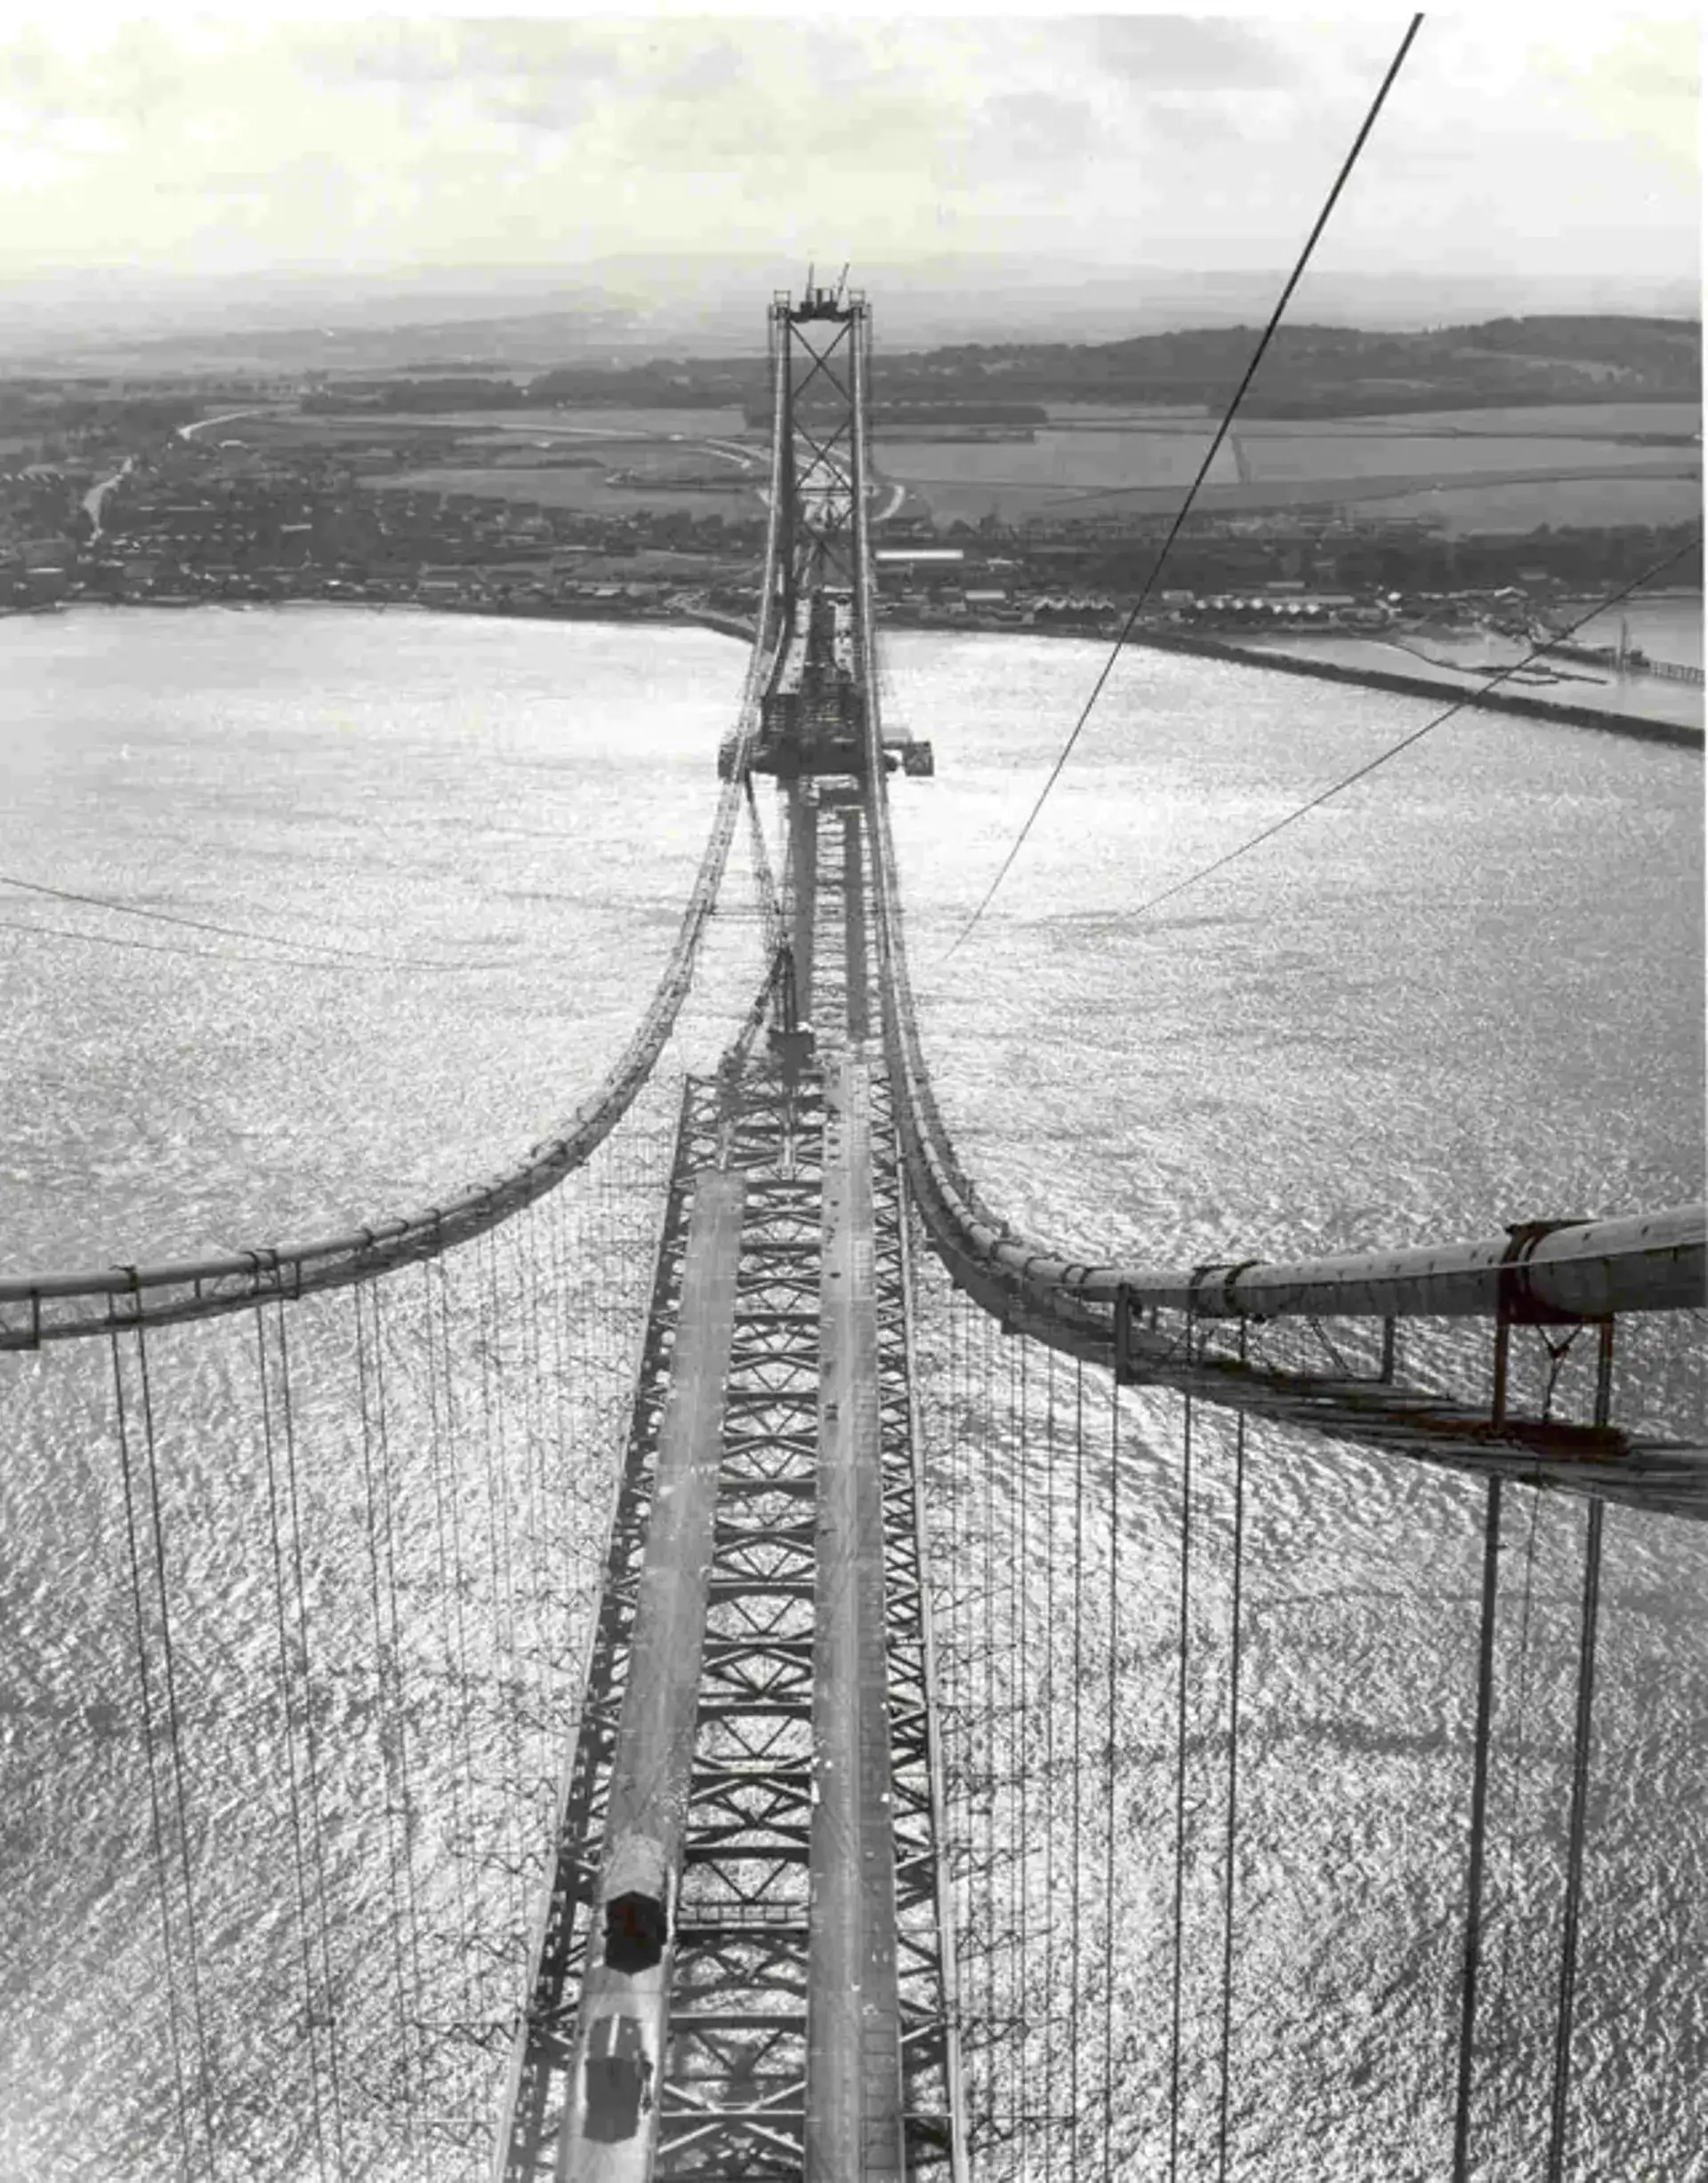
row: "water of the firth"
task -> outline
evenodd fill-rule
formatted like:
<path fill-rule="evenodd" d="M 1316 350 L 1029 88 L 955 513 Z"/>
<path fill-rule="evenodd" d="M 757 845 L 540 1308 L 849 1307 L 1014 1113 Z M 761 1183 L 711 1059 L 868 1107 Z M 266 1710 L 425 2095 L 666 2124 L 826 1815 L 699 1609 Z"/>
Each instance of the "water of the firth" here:
<path fill-rule="evenodd" d="M 471 1989 L 469 1929 L 521 1930 L 568 1720 L 600 1462 L 620 1406 L 624 1334 L 594 1291 L 642 1278 L 667 1116 L 609 1164 L 571 1220 L 542 1217 L 459 1272 L 448 1297 L 487 1345 L 435 1358 L 416 1290 L 363 1339 L 384 1344 L 399 1470 L 376 1669 L 347 1298 L 303 1322 L 293 1364 L 307 1610 L 271 1559 L 253 1322 L 163 1334 L 151 1345 L 200 1993 L 190 1991 L 175 1783 L 162 1773 L 173 1960 L 167 1978 L 144 1761 L 109 1357 L 100 1344 L 4 1364 L 0 1466 L 0 2172 L 5 2179 L 471 2172 L 449 2145 L 459 2098 L 477 2150 L 498 2067 Z M 1027 640 L 897 637 L 888 648 L 890 719 L 936 743 L 935 783 L 900 785 L 915 975 L 948 1123 L 987 1196 L 1016 1222 L 1096 1253 L 1155 1262 L 1483 1233 L 1504 1220 L 1676 1204 L 1701 1194 L 1700 762 L 1683 753 L 1496 716 L 1457 721 L 1233 869 L 1149 916 L 1132 906 L 1249 834 L 1424 716 L 1408 701 L 1143 652 L 1123 660 L 1022 860 L 978 931 L 952 942 L 1101 662 L 1096 647 Z M 101 614 L 12 620 L 0 735 L 0 872 L 254 935 L 116 918 L 0 889 L 0 1265 L 128 1262 L 312 1232 L 430 1201 L 532 1144 L 597 1079 L 661 960 L 697 855 L 742 663 L 710 634 L 318 610 Z M 1251 1510 L 1249 1781 L 1236 2018 L 1233 2174 L 1315 2183 L 1445 2172 L 1481 1498 L 1470 1484 L 1273 1435 L 1257 1444 Z M 1568 2171 L 1586 2183 L 1680 2183 L 1708 2172 L 1708 1551 L 1696 1527 L 1612 1512 L 1583 1943 L 1576 2123 Z M 1511 1516 L 1493 1808 L 1490 2052 L 1479 2090 L 1478 2173 L 1537 2171 L 1545 2097 L 1581 1509 L 1522 1498 Z M 1176 1409 L 1133 1404 L 1122 1511 L 1118 2174 L 1160 2172 L 1173 1660 L 1169 1649 Z M 745 1001 L 757 939 L 745 871 L 735 872 L 686 1047 L 707 1062 Z M 1207 1648 L 1225 1594 L 1225 1430 L 1199 1420 L 1210 1558 L 1199 1607 Z M 511 1371 L 499 1424 L 538 1466 L 502 1508 L 480 1466 L 482 1369 Z M 1212 1991 L 1196 1958 L 1188 2145 L 1208 2159 Z M 505 1345 L 512 1303 L 545 1285 L 583 1318 L 549 1329 L 529 1373 Z M 991 2174 L 1092 2173 L 1068 2122 Z M 481 1568 L 446 1577 L 443 1494 L 470 1510 Z M 499 1728 L 470 1728 L 468 1649 L 488 1641 Z M 289 1806 L 318 1796 L 324 1848 L 295 1871 Z M 586 1280 L 568 1262 L 597 1236 L 627 1272 Z M 1654 1406 L 1656 1381 L 1631 1373 L 1624 1413 Z M 181 2125 L 171 2040 L 176 2024 L 190 2108 Z"/>

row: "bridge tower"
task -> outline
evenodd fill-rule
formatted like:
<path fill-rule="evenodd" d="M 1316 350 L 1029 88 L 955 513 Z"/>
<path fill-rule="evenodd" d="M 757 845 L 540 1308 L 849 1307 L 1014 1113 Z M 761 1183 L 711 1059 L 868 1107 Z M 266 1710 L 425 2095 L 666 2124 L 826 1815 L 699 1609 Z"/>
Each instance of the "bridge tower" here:
<path fill-rule="evenodd" d="M 778 572 L 788 607 L 812 587 L 852 590 L 855 579 L 852 503 L 856 428 L 856 379 L 867 350 L 869 316 L 865 298 L 839 286 L 833 290 L 809 285 L 799 303 L 785 292 L 775 295 L 769 315 L 769 343 L 774 387 L 780 385 L 787 430 L 782 447 L 786 479 Z"/>
<path fill-rule="evenodd" d="M 912 1275 L 905 1181 L 879 1028 L 867 790 L 871 765 L 930 771 L 929 746 L 883 744 L 872 661 L 865 419 L 869 319 L 860 295 L 812 286 L 770 309 L 774 436 L 771 539 L 744 729 L 720 767 L 777 783 L 786 853 L 767 1011 L 757 1007 L 713 1079 L 689 1083 L 576 1744 L 562 1784 L 551 1897 L 536 1940 L 528 2018 L 517 2044 L 499 2162 L 502 2179 L 789 2178 L 827 2183 L 965 2175 L 931 1631 L 921 1559 L 921 1449 L 914 1404 Z"/>

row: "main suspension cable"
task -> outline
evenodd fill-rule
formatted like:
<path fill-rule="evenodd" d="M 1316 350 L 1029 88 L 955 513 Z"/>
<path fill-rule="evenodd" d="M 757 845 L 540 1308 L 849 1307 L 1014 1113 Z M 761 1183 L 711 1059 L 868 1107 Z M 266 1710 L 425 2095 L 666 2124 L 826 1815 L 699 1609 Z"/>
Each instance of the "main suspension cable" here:
<path fill-rule="evenodd" d="M 1269 319 L 1147 577 L 1128 614 L 1089 696 L 1027 816 L 986 893 L 947 952 L 952 955 L 972 933 L 1017 858 L 1104 689 L 1141 609 L 1147 604 L 1172 549 L 1221 448 L 1326 225 L 1354 169 L 1424 19 L 1421 12 L 1414 16 L 1276 304 Z"/>

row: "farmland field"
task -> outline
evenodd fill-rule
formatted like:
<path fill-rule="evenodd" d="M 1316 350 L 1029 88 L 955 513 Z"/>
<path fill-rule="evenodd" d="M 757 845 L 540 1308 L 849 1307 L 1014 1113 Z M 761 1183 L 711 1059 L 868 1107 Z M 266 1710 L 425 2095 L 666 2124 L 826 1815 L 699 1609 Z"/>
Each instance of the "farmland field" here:
<path fill-rule="evenodd" d="M 1690 405 L 1634 405 L 1462 413 L 1454 421 L 1375 419 L 1242 423 L 1220 452 L 1199 504 L 1209 513 L 1356 503 L 1374 520 L 1387 514 L 1422 517 L 1450 529 L 1529 529 L 1543 522 L 1671 521 L 1688 513 L 1700 491 L 1700 447 L 1646 445 L 1610 436 L 1614 431 L 1693 430 L 1697 413 Z M 939 523 L 996 514 L 1003 519 L 1170 512 L 1196 470 L 1213 428 L 1202 412 L 1120 415 L 1111 408 L 1040 428 L 1031 443 L 882 440 L 874 467 L 925 498 Z"/>
<path fill-rule="evenodd" d="M 732 409 L 632 409 L 594 408 L 460 412 L 430 416 L 388 412 L 320 415 L 276 413 L 233 423 L 229 436 L 263 445 L 318 443 L 398 448 L 407 465 L 361 480 L 370 489 L 404 488 L 471 495 L 595 514 L 632 514 L 648 510 L 734 518 L 756 512 L 766 468 L 764 447 L 746 437 L 742 413 Z M 613 487 L 606 471 L 690 465 L 739 480 L 738 490 L 695 490 L 668 481 Z"/>
<path fill-rule="evenodd" d="M 1424 435 L 1470 433 L 1606 439 L 1638 432 L 1696 433 L 1702 426 L 1702 409 L 1696 403 L 1677 401 L 1517 406 L 1313 419 L 1241 417 L 1241 433 L 1320 437 Z M 1141 424 L 1148 430 L 1208 430 L 1211 422 L 1203 407 L 1059 403 L 1047 405 L 1051 428 L 1093 431 Z"/>
<path fill-rule="evenodd" d="M 1584 438 L 1469 433 L 1461 436 L 1343 435 L 1331 440 L 1289 432 L 1250 433 L 1237 427 L 1235 433 L 1253 482 L 1328 477 L 1365 478 L 1430 473 L 1442 479 L 1500 471 L 1549 476 L 1646 466 L 1680 471 L 1699 467 L 1700 452 Z"/>
<path fill-rule="evenodd" d="M 1454 536 L 1474 533 L 1527 533 L 1542 526 L 1595 528 L 1624 525 L 1663 525 L 1699 520 L 1704 507 L 1700 477 L 1608 475 L 1426 487 L 1359 502 L 1359 514 L 1367 520 L 1423 518 Z"/>
<path fill-rule="evenodd" d="M 1417 477 L 1494 471 L 1551 475 L 1658 464 L 1677 472 L 1699 466 L 1699 449 L 1645 447 L 1613 440 L 1564 436 L 1328 433 L 1252 430 L 1240 425 L 1219 454 L 1210 483 Z M 1192 477 L 1212 435 L 1202 419 L 1195 427 L 1082 432 L 1040 429 L 1033 442 L 886 440 L 876 450 L 879 465 L 888 476 L 923 483 L 1052 487 L 1059 492 L 1186 483 Z"/>
<path fill-rule="evenodd" d="M 1555 404 L 1472 410 L 1451 410 L 1331 421 L 1339 431 L 1373 430 L 1390 432 L 1408 431 L 1532 435 L 1568 434 L 1575 439 L 1600 439 L 1634 433 L 1698 433 L 1702 424 L 1702 407 L 1692 402 L 1615 402 L 1600 404 Z M 1291 421 L 1273 420 L 1276 429 L 1297 429 Z"/>
<path fill-rule="evenodd" d="M 393 433 L 404 436 L 425 429 L 466 433 L 523 433 L 535 438 L 575 437 L 679 437 L 690 439 L 745 437 L 747 428 L 739 408 L 625 408 L 592 407 L 423 413 L 375 410 L 286 416 L 282 421 L 298 428 L 342 434 L 367 431 L 379 437 Z M 263 419 L 246 420 L 246 426 L 262 423 Z"/>
<path fill-rule="evenodd" d="M 1422 519 L 1454 534 L 1485 530 L 1529 531 L 1542 524 L 1661 523 L 1687 520 L 1701 511 L 1700 477 L 1655 464 L 1632 464 L 1618 473 L 1595 471 L 1575 477 L 1541 477 L 1507 471 L 1462 472 L 1442 486 L 1434 474 L 1356 477 L 1325 475 L 1207 486 L 1194 504 L 1205 516 L 1330 506 L 1355 508 L 1362 520 Z M 1031 517 L 1075 520 L 1123 514 L 1150 516 L 1170 514 L 1180 504 L 1185 482 L 1066 492 L 1058 487 L 917 479 L 908 482 L 940 525 L 957 520 L 975 521 L 995 510 L 1009 521 Z"/>
<path fill-rule="evenodd" d="M 360 481 L 370 489 L 407 489 L 452 494 L 467 493 L 487 498 L 573 510 L 590 514 L 618 515 L 660 510 L 736 520 L 748 518 L 762 512 L 757 490 L 695 491 L 649 484 L 635 488 L 612 487 L 602 468 L 558 467 L 531 468 L 506 463 L 504 467 L 466 467 L 447 463 L 413 468 Z M 614 443 L 624 449 L 619 462 L 632 457 L 635 442 Z"/>
<path fill-rule="evenodd" d="M 1531 530 L 1540 525 L 1685 521 L 1700 510 L 1700 447 L 1643 445 L 1620 434 L 1696 432 L 1701 411 L 1692 403 L 1543 405 L 1383 417 L 1243 421 L 1220 453 L 1199 504 L 1208 515 L 1330 504 L 1355 505 L 1366 520 L 1422 519 L 1450 533 Z M 600 469 L 560 469 L 543 458 L 573 449 L 615 467 L 646 467 L 642 454 L 689 455 L 710 441 L 752 451 L 757 488 L 764 444 L 736 409 L 581 407 L 454 413 L 429 417 L 387 413 L 308 417 L 275 415 L 233 423 L 230 436 L 394 444 L 412 460 L 385 482 L 615 514 L 654 508 L 732 515 L 758 509 L 758 495 L 608 487 Z M 1204 411 L 1154 405 L 1059 404 L 1031 440 L 948 441 L 883 433 L 874 447 L 874 471 L 941 525 L 995 515 L 1003 520 L 1170 514 L 1195 474 L 1213 426 Z"/>

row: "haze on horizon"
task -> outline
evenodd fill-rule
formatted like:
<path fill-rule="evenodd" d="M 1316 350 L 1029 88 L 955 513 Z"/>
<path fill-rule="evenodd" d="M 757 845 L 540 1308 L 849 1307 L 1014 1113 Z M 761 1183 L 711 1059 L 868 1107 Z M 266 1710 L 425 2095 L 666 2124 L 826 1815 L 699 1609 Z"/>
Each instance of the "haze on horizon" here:
<path fill-rule="evenodd" d="M 869 287 L 962 294 L 1027 289 L 1115 296 L 1140 269 L 1184 298 L 1277 279 L 1294 256 L 1398 39 L 1405 20 L 1061 14 L 956 19 L 442 14 L 307 20 L 285 14 L 188 18 L 46 7 L 32 0 L 0 44 L 0 288 L 26 317 L 135 307 L 157 324 L 252 323 L 359 296 L 406 318 L 414 297 L 497 309 L 600 290 L 653 301 L 674 282 L 711 292 L 737 263 L 757 290 L 851 258 Z M 1367 290 L 1498 297 L 1600 282 L 1602 308 L 1693 310 L 1700 267 L 1697 38 L 1689 20 L 1604 17 L 1519 20 L 1429 17 L 1296 306 Z"/>

